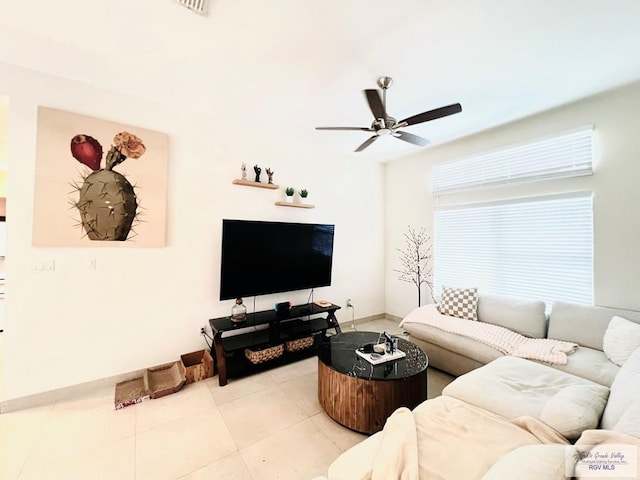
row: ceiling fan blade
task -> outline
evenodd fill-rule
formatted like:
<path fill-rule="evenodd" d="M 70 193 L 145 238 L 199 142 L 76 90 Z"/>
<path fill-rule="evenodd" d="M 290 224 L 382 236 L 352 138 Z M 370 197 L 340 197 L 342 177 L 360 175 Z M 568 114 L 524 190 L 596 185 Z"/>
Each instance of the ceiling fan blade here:
<path fill-rule="evenodd" d="M 402 126 L 407 126 L 417 124 L 436 119 L 461 112 L 462 108 L 460 104 L 456 103 L 451 105 L 439 108 L 425 112 L 412 116 L 400 121 L 399 124 Z"/>
<path fill-rule="evenodd" d="M 406 142 L 411 143 L 415 145 L 424 146 L 430 142 L 428 140 L 422 137 L 406 132 L 396 131 L 394 134 L 395 137 L 400 139 Z"/>
<path fill-rule="evenodd" d="M 373 131 L 371 128 L 367 127 L 315 127 L 316 130 L 329 130 L 348 131 Z"/>
<path fill-rule="evenodd" d="M 365 149 L 366 148 L 379 138 L 379 136 L 377 135 L 373 135 L 359 146 L 355 151 L 355 152 L 359 152 Z"/>
<path fill-rule="evenodd" d="M 382 100 L 379 94 L 378 90 L 372 89 L 366 89 L 365 93 L 369 106 L 373 115 L 377 119 L 382 119 L 386 121 L 387 116 L 385 110 Z"/>

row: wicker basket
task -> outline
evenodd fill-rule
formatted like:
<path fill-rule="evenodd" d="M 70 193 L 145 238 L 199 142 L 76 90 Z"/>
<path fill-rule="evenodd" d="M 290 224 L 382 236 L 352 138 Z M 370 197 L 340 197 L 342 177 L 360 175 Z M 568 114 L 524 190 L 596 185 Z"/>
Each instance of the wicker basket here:
<path fill-rule="evenodd" d="M 314 340 L 313 336 L 309 336 L 311 337 L 307 337 L 285 342 L 285 348 L 286 352 L 294 352 L 305 349 L 310 347 L 314 344 Z"/>
<path fill-rule="evenodd" d="M 258 350 L 251 350 L 247 348 L 245 350 L 245 356 L 254 364 L 259 364 L 279 357 L 283 355 L 285 345 L 281 344 L 276 346 L 268 347 Z"/>

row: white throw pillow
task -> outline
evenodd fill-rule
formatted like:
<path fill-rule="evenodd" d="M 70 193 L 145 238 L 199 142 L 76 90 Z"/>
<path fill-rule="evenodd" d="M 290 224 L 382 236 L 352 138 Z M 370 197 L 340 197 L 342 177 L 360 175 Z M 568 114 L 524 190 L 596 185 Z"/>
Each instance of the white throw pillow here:
<path fill-rule="evenodd" d="M 556 430 L 569 440 L 577 439 L 584 430 L 597 428 L 609 395 L 609 389 L 600 385 L 595 384 L 591 385 L 571 385 L 564 388 L 548 400 L 540 415 L 540 420 Z"/>
<path fill-rule="evenodd" d="M 608 326 L 603 339 L 603 349 L 606 356 L 609 360 L 618 365 L 622 366 L 636 348 L 640 347 L 640 324 L 635 323 L 618 316 L 613 316 Z"/>
<path fill-rule="evenodd" d="M 451 288 L 443 287 L 443 293 L 439 304 L 438 309 L 441 314 L 470 320 L 478 320 L 477 314 L 478 298 L 478 293 L 477 288 Z"/>
<path fill-rule="evenodd" d="M 614 428 L 625 412 L 634 402 L 640 400 L 640 348 L 637 348 L 631 355 L 618 372 L 611 386 L 611 392 L 601 420 L 600 428 L 611 430 Z"/>

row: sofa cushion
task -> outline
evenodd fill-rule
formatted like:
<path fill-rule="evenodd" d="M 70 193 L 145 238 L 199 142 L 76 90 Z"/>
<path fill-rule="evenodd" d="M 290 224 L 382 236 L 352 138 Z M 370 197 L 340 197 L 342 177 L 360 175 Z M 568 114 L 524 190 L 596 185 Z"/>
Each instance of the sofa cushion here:
<path fill-rule="evenodd" d="M 555 369 L 578 376 L 605 386 L 610 387 L 613 382 L 616 375 L 621 368 L 610 361 L 609 361 L 601 350 L 580 346 L 575 352 L 571 354 L 566 365 L 556 364 L 550 365 Z"/>
<path fill-rule="evenodd" d="M 584 388 L 577 396 L 578 400 L 570 401 L 561 397 L 554 399 L 556 411 L 561 410 L 563 403 L 572 404 L 580 401 L 580 397 L 584 395 L 584 402 L 595 406 L 602 405 L 596 415 L 596 425 L 601 414 L 609 389 L 579 377 L 565 373 L 541 364 L 520 358 L 507 356 L 498 359 L 463 376 L 459 377 L 443 389 L 443 393 L 510 419 L 514 419 L 523 416 L 531 416 L 540 420 L 544 409 L 556 394 L 569 387 L 576 386 Z M 572 424 L 570 429 L 559 433 L 573 435 L 576 426 Z M 591 416 L 587 417 L 588 422 L 583 430 L 592 425 Z"/>
<path fill-rule="evenodd" d="M 578 438 L 584 430 L 597 428 L 610 391 L 601 385 L 591 384 L 593 385 L 572 385 L 565 387 L 548 400 L 541 413 L 540 420 L 554 428 L 568 439 L 572 440 Z"/>
<path fill-rule="evenodd" d="M 640 347 L 640 324 L 635 323 L 618 316 L 613 316 L 604 335 L 603 342 L 603 350 L 608 359 L 617 365 L 622 366 L 636 348 Z"/>
<path fill-rule="evenodd" d="M 554 302 L 552 308 L 550 316 L 547 337 L 555 339 L 578 343 L 580 345 L 603 351 L 603 338 L 611 319 L 615 314 L 640 324 L 640 312 L 600 307 L 593 307 L 561 302 Z"/>
<path fill-rule="evenodd" d="M 480 321 L 497 325 L 504 327 L 526 336 L 538 338 L 545 338 L 547 329 L 547 319 L 545 313 L 545 302 L 539 301 L 527 300 L 504 296 L 481 294 L 478 300 L 478 318 Z"/>
<path fill-rule="evenodd" d="M 438 309 L 441 314 L 471 320 L 477 320 L 478 293 L 476 288 L 457 288 L 443 287 L 443 291 L 440 303 Z"/>
<path fill-rule="evenodd" d="M 640 439 L 640 400 L 635 400 L 624 412 L 616 424 L 613 429 L 617 432 L 621 432 L 635 437 Z"/>
<path fill-rule="evenodd" d="M 640 399 L 640 349 L 638 347 L 620 369 L 612 384 L 609 400 L 603 414 L 601 424 L 601 428 L 606 429 L 614 429 L 616 425 L 620 420 L 625 412 L 632 404 Z"/>
<path fill-rule="evenodd" d="M 567 456 L 577 452 L 572 446 L 560 445 L 526 445 L 513 450 L 498 460 L 481 479 L 484 480 L 503 480 L 508 479 L 529 480 L 569 480 L 571 476 L 566 476 L 566 468 Z"/>

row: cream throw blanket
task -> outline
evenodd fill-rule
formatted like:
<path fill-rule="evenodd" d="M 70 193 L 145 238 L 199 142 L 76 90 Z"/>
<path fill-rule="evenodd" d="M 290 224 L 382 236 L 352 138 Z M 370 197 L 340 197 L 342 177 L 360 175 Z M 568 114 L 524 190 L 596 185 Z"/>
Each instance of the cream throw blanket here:
<path fill-rule="evenodd" d="M 530 338 L 500 326 L 479 321 L 472 321 L 440 314 L 435 303 L 414 309 L 400 324 L 401 327 L 404 323 L 418 323 L 428 325 L 450 333 L 461 335 L 471 338 L 498 350 L 504 354 L 522 358 L 531 359 L 553 364 L 567 364 L 567 355 L 575 351 L 578 345 L 574 343 L 551 339 Z"/>
<path fill-rule="evenodd" d="M 552 428 L 531 417 L 524 417 L 511 421 L 451 397 L 443 396 L 424 402 L 411 412 L 404 407 L 397 410 L 388 419 L 383 430 L 372 436 L 343 453 L 329 468 L 328 479 L 335 480 L 467 480 L 481 479 L 494 463 L 511 451 L 523 445 L 555 444 L 566 445 L 567 441 Z"/>

